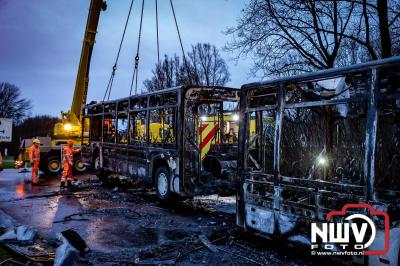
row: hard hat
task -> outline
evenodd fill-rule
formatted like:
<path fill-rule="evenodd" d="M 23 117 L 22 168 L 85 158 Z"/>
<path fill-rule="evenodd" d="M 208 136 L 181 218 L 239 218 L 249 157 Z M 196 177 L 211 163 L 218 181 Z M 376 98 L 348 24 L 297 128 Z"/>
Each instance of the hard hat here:
<path fill-rule="evenodd" d="M 72 145 L 74 144 L 74 141 L 70 139 L 71 140 L 67 140 L 67 144 Z"/>
<path fill-rule="evenodd" d="M 33 144 L 40 144 L 40 140 L 36 138 L 36 139 L 33 140 Z"/>

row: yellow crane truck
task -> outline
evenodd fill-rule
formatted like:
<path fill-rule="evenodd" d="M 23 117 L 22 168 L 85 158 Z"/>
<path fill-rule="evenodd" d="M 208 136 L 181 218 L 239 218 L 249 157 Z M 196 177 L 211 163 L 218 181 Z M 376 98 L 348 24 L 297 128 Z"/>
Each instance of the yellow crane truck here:
<path fill-rule="evenodd" d="M 95 42 L 98 24 L 101 11 L 105 11 L 107 7 L 106 2 L 102 0 L 91 0 L 81 53 L 80 61 L 76 80 L 74 93 L 70 110 L 66 112 L 61 112 L 61 121 L 54 126 L 54 132 L 52 137 L 38 137 L 41 142 L 41 157 L 40 170 L 48 174 L 56 174 L 60 173 L 62 168 L 61 159 L 62 145 L 64 145 L 68 139 L 74 139 L 76 144 L 81 144 L 82 138 L 85 142 L 84 136 L 88 134 L 84 129 L 89 127 L 81 125 L 82 106 L 86 103 L 88 88 L 90 63 L 93 49 Z M 20 165 L 29 160 L 27 151 L 32 144 L 32 139 L 24 139 L 21 143 L 20 153 L 18 157 L 17 165 Z M 85 171 L 86 167 L 83 163 L 79 154 L 75 161 L 74 169 L 77 173 L 81 173 Z"/>

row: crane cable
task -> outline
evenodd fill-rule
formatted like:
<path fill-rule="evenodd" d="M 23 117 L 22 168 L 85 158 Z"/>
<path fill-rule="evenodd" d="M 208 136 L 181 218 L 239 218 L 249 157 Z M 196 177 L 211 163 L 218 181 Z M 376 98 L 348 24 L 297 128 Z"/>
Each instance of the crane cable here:
<path fill-rule="evenodd" d="M 131 83 L 130 88 L 130 92 L 129 96 L 133 95 L 132 94 L 133 84 L 135 81 L 135 96 L 137 93 L 138 76 L 139 58 L 140 60 L 139 56 L 140 48 L 141 36 L 143 20 L 144 4 L 144 0 L 142 0 L 142 4 L 141 13 L 140 23 L 138 37 L 137 50 L 135 58 L 134 70 L 133 71 Z"/>
<path fill-rule="evenodd" d="M 170 4 L 172 11 L 176 28 L 177 30 L 179 40 L 182 53 L 184 63 L 189 79 L 190 74 L 189 69 L 186 58 L 182 40 L 178 24 L 176 16 L 175 11 L 172 0 L 170 0 Z"/>
<path fill-rule="evenodd" d="M 155 0 L 156 17 L 156 27 L 157 43 L 157 59 L 158 59 L 157 63 L 160 64 L 160 60 L 159 43 L 159 31 L 158 14 L 158 0 Z"/>
<path fill-rule="evenodd" d="M 134 0 L 132 0 L 130 4 L 130 5 L 126 21 L 125 23 L 123 32 L 119 47 L 116 58 L 115 62 L 112 68 L 112 72 L 103 98 L 103 103 L 108 93 L 107 101 L 108 100 L 109 100 L 114 79 L 116 70 L 117 70 L 117 66 L 124 39 L 127 28 L 129 22 Z"/>
<path fill-rule="evenodd" d="M 135 82 L 135 95 L 137 94 L 138 76 L 140 46 L 143 21 L 144 7 L 144 0 L 142 0 L 141 14 L 139 30 L 138 37 L 137 49 L 136 53 L 134 67 L 131 82 L 130 88 L 130 92 L 129 96 L 133 95 L 132 94 L 133 85 Z M 134 1 L 132 0 L 130 6 L 127 18 L 125 24 L 123 33 L 119 47 L 115 63 L 112 69 L 112 71 L 103 99 L 103 103 L 108 93 L 107 101 L 109 100 L 114 79 L 116 70 L 117 70 L 117 65 L 122 47 L 127 27 L 130 17 Z M 186 58 L 182 40 L 174 8 L 172 0 L 170 0 L 170 4 L 173 15 L 176 28 L 183 57 L 184 64 L 188 75 L 188 77 L 190 73 Z M 155 0 L 156 8 L 156 20 L 157 42 L 157 53 L 158 63 L 160 63 L 159 44 L 159 34 L 158 11 L 158 0 Z"/>

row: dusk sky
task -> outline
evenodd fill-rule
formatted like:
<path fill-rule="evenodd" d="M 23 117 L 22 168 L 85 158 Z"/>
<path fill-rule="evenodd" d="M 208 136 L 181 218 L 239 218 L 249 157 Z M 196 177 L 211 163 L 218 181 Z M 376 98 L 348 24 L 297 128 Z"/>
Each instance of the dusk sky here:
<path fill-rule="evenodd" d="M 66 111 L 70 108 L 90 0 L 0 0 L 0 82 L 9 82 L 21 88 L 23 96 L 32 100 L 33 106 L 32 115 L 41 114 L 49 114 L 58 116 L 61 110 Z M 199 42 L 209 42 L 221 49 L 232 37 L 222 34 L 226 28 L 234 25 L 247 1 L 237 0 L 173 0 L 185 49 L 189 50 L 190 45 Z M 101 14 L 96 44 L 92 58 L 88 98 L 88 102 L 92 100 L 102 100 L 115 58 L 129 6 L 131 0 L 108 0 L 108 10 Z M 136 0 L 120 59 L 111 97 L 112 99 L 129 96 L 129 87 L 136 47 L 141 1 Z M 150 77 L 156 61 L 155 0 L 145 0 L 145 5 L 142 38 L 139 79 L 139 90 L 143 85 L 143 80 Z M 160 48 L 161 57 L 165 54 L 172 55 L 176 53 L 181 56 L 178 39 L 168 0 L 159 0 Z M 221 51 L 223 58 L 227 61 L 232 80 L 226 85 L 236 87 L 254 80 L 249 74 L 251 59 L 240 60 L 237 65 L 231 59 L 234 55 Z"/>

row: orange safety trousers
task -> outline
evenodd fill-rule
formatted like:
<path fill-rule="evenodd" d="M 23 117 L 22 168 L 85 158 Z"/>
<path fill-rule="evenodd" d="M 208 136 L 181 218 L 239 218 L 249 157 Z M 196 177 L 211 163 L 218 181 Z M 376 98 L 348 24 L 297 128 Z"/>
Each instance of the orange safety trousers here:
<path fill-rule="evenodd" d="M 66 182 L 64 181 L 71 182 L 72 182 L 73 176 L 73 155 L 75 151 L 73 148 L 66 146 L 64 148 L 63 168 L 63 173 L 61 177 L 61 182 Z"/>
<path fill-rule="evenodd" d="M 36 183 L 39 181 L 38 178 L 39 167 L 40 159 L 40 148 L 33 145 L 30 147 L 29 154 L 30 160 L 32 163 L 32 170 L 31 181 L 32 183 Z"/>
<path fill-rule="evenodd" d="M 63 173 L 61 177 L 61 182 L 70 181 L 72 181 L 73 178 L 72 167 L 66 160 L 64 160 L 63 165 Z"/>
<path fill-rule="evenodd" d="M 32 170 L 32 182 L 36 182 L 39 180 L 37 180 L 39 169 L 39 163 L 40 161 L 39 160 L 35 160 L 33 161 Z"/>

